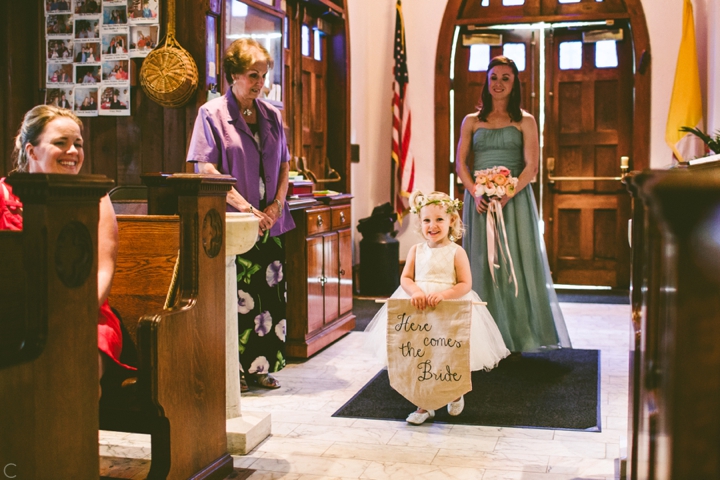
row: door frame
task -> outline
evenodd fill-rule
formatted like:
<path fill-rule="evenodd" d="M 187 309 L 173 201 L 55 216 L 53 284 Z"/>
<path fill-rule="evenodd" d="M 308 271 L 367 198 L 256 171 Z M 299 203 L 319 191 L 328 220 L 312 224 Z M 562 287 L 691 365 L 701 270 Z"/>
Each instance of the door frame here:
<path fill-rule="evenodd" d="M 450 72 L 454 33 L 455 27 L 469 24 L 483 26 L 570 21 L 576 22 L 615 19 L 625 19 L 629 22 L 634 54 L 634 73 L 633 77 L 634 91 L 632 146 L 633 155 L 630 161 L 630 170 L 642 170 L 649 167 L 650 123 L 651 77 L 651 61 L 649 35 L 641 0 L 623 0 L 625 13 L 578 13 L 571 15 L 491 16 L 470 19 L 458 18 L 467 0 L 448 0 L 439 33 L 436 59 L 434 100 L 435 104 L 435 190 L 449 192 L 450 158 L 450 142 L 450 98 L 449 93 L 452 87 Z"/>

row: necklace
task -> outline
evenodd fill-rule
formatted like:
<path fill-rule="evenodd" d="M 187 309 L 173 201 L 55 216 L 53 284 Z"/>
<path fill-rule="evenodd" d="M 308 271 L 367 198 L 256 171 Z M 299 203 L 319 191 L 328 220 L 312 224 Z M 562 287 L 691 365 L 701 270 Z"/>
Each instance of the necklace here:
<path fill-rule="evenodd" d="M 247 108 L 242 111 L 243 115 L 248 117 L 252 115 L 253 112 L 252 111 L 250 108 Z"/>

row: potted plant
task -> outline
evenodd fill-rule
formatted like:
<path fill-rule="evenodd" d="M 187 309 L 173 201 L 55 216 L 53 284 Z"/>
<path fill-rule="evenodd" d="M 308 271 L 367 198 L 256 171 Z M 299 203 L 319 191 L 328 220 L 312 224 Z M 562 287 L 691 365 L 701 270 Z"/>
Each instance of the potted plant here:
<path fill-rule="evenodd" d="M 710 136 L 701 130 L 697 128 L 687 127 L 689 126 L 684 126 L 680 128 L 680 131 L 691 133 L 695 135 L 701 139 L 706 145 L 710 150 L 716 154 L 720 154 L 720 130 L 716 130 L 714 137 Z"/>

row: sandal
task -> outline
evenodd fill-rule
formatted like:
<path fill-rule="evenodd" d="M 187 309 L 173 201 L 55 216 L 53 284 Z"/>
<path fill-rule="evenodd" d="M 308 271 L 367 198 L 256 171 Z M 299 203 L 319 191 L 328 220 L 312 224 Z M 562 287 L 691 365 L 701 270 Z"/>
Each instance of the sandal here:
<path fill-rule="evenodd" d="M 275 378 L 268 374 L 254 374 L 253 377 L 254 381 L 258 386 L 269 389 L 277 389 L 281 386 Z"/>
<path fill-rule="evenodd" d="M 241 372 L 240 379 L 240 389 L 241 393 L 245 393 L 249 391 L 249 387 L 245 377 Z"/>

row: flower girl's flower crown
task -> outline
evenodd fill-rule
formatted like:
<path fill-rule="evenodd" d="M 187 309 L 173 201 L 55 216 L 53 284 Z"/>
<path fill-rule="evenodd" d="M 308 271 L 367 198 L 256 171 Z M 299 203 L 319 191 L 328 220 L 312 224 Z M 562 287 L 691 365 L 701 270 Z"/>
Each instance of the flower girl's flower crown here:
<path fill-rule="evenodd" d="M 410 212 L 414 214 L 419 214 L 422 208 L 428 205 L 438 205 L 445 206 L 447 214 L 457 213 L 464 203 L 458 199 L 452 199 L 446 194 L 439 192 L 433 192 L 426 197 L 421 191 L 414 191 L 409 198 Z"/>

